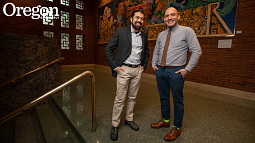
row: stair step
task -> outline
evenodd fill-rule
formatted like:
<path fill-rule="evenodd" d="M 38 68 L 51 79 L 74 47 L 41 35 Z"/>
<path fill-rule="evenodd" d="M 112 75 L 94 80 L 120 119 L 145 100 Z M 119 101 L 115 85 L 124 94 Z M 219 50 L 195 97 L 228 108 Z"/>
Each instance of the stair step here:
<path fill-rule="evenodd" d="M 49 102 L 49 104 L 46 104 L 36 107 L 37 112 L 39 119 L 43 132 L 44 136 L 47 143 L 55 143 L 59 142 L 64 143 L 71 143 L 69 142 L 75 143 L 79 143 L 84 141 L 80 141 L 75 135 L 71 128 L 70 128 L 65 120 L 59 112 L 57 108 L 54 106 L 52 102 Z"/>
<path fill-rule="evenodd" d="M 52 96 L 53 99 L 62 111 L 63 113 L 73 126 L 86 142 L 103 142 L 108 141 L 108 138 L 98 131 L 94 132 L 92 132 L 92 122 L 91 103 L 91 99 L 84 99 L 84 95 L 82 96 L 78 95 L 74 95 L 74 93 L 70 94 L 68 98 L 70 99 L 67 99 L 66 95 L 62 95 L 65 93 L 61 92 L 59 92 Z"/>
<path fill-rule="evenodd" d="M 15 143 L 33 143 L 37 142 L 39 143 L 43 143 L 45 142 L 41 129 L 37 116 L 36 112 L 34 112 L 24 116 L 18 117 L 16 118 L 15 127 Z"/>

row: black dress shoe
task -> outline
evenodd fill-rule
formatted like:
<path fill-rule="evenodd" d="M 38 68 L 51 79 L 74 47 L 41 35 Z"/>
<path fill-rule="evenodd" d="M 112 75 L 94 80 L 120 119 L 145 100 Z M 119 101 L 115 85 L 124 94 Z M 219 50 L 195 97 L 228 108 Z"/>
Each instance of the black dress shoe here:
<path fill-rule="evenodd" d="M 114 127 L 112 126 L 110 137 L 112 141 L 114 141 L 118 140 L 118 127 Z"/>
<path fill-rule="evenodd" d="M 134 121 L 129 121 L 125 120 L 125 124 L 130 126 L 133 130 L 138 131 L 139 129 L 138 125 L 133 122 Z"/>

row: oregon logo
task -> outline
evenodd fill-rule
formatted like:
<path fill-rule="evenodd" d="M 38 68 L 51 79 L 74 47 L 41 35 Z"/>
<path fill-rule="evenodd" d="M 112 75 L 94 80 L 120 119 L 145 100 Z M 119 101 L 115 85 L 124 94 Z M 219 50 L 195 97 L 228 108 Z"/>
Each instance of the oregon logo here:
<path fill-rule="evenodd" d="M 58 19 L 59 17 L 58 8 L 56 7 L 43 7 L 40 5 L 39 5 L 36 7 L 31 8 L 29 7 L 17 7 L 12 3 L 6 3 L 3 8 L 3 12 L 5 15 L 9 17 L 15 15 L 16 13 L 16 16 L 21 16 L 22 12 L 24 16 L 31 16 L 32 19 L 43 19 L 43 18 Z M 6 9 L 8 5 L 12 7 L 12 12 L 7 14 Z"/>

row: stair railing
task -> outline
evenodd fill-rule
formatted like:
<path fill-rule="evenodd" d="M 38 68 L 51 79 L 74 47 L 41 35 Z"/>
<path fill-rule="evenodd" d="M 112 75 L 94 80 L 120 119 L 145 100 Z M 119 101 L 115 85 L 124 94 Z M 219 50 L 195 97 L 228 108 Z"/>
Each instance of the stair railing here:
<path fill-rule="evenodd" d="M 14 111 L 10 113 L 4 117 L 0 119 L 0 124 L 4 123 L 5 122 L 14 117 L 23 111 L 33 106 L 39 102 L 45 99 L 50 96 L 50 95 L 55 93 L 63 89 L 63 88 L 77 80 L 86 75 L 89 74 L 91 75 L 91 90 L 92 108 L 92 130 L 94 133 L 96 128 L 95 125 L 95 78 L 94 74 L 90 71 L 86 71 L 68 81 L 59 86 L 43 95 L 27 104 Z"/>
<path fill-rule="evenodd" d="M 60 62 L 66 58 L 62 57 L 60 58 L 55 60 L 47 64 L 36 69 L 26 73 L 15 78 L 7 81 L 1 84 L 0 85 L 1 86 L 5 85 L 11 82 L 14 82 L 18 79 L 30 74 L 37 71 L 42 69 L 53 64 L 57 62 Z"/>

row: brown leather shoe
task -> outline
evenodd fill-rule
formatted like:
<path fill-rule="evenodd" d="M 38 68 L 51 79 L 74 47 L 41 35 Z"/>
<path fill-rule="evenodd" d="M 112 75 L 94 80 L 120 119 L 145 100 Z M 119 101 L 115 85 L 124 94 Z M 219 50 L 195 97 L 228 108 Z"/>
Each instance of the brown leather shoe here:
<path fill-rule="evenodd" d="M 163 119 L 161 120 L 160 121 L 156 123 L 152 123 L 151 126 L 152 128 L 156 128 L 157 129 L 163 127 L 170 127 L 170 120 L 169 122 L 165 122 Z"/>
<path fill-rule="evenodd" d="M 176 129 L 176 128 L 173 127 L 172 129 L 164 138 L 165 141 L 173 141 L 180 135 L 181 131 Z"/>

